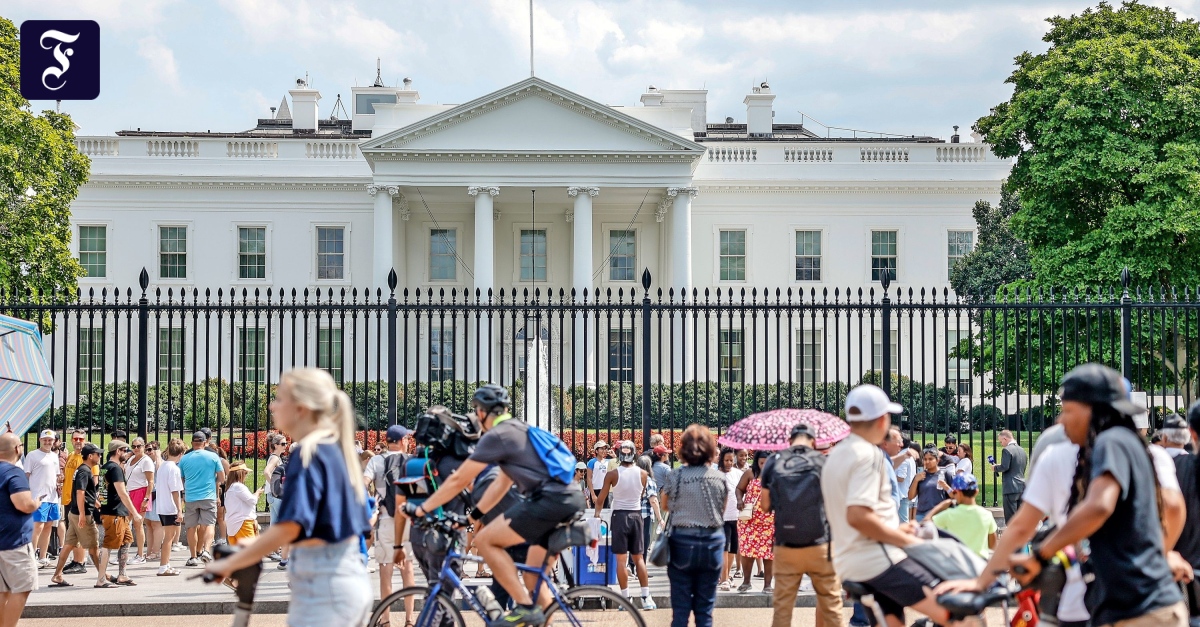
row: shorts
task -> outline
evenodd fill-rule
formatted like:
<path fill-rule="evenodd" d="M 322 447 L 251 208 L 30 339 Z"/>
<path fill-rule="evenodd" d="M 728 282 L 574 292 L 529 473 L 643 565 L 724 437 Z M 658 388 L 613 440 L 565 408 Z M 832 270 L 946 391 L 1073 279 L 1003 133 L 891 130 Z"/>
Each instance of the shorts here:
<path fill-rule="evenodd" d="M 879 575 L 862 583 L 875 593 L 876 599 L 885 615 L 904 617 L 904 608 L 912 606 L 926 598 L 925 588 L 932 588 L 941 583 L 939 579 L 914 560 L 906 558 L 894 564 Z M 868 617 L 874 622 L 872 612 L 868 611 Z"/>
<path fill-rule="evenodd" d="M 378 526 L 374 534 L 374 540 L 373 547 L 377 563 L 381 565 L 394 563 L 395 537 L 395 519 L 381 514 L 378 520 Z"/>
<path fill-rule="evenodd" d="M 162 527 L 174 527 L 179 526 L 179 519 L 177 514 L 158 514 L 159 519 Z"/>
<path fill-rule="evenodd" d="M 232 546 L 238 545 L 239 541 L 243 539 L 252 539 L 256 537 L 255 522 L 253 519 L 246 519 L 236 531 L 234 535 L 227 536 L 228 543 Z"/>
<path fill-rule="evenodd" d="M 143 487 L 137 489 L 131 490 L 129 494 L 131 502 L 139 514 L 144 514 L 149 509 L 149 505 L 143 507 L 149 488 L 147 487 Z"/>
<path fill-rule="evenodd" d="M 65 541 L 63 546 L 74 546 L 86 549 L 95 549 L 99 548 L 99 537 L 97 525 L 92 518 L 85 516 L 85 524 L 81 526 L 78 523 L 78 515 L 72 515 L 67 517 L 68 521 Z"/>
<path fill-rule="evenodd" d="M 582 512 L 586 506 L 583 494 L 579 491 L 567 489 L 561 492 L 553 492 L 535 491 L 528 499 L 517 503 L 504 512 L 511 528 L 526 542 L 546 548 L 551 534 L 560 524 L 570 520 Z"/>
<path fill-rule="evenodd" d="M 374 598 L 373 586 L 369 578 L 366 565 L 359 550 L 359 537 L 355 536 L 334 544 L 315 546 L 292 546 L 286 575 L 291 593 L 288 608 L 287 624 L 291 627 L 323 627 L 347 625 L 365 625 L 372 610 Z"/>
<path fill-rule="evenodd" d="M 609 527 L 611 538 L 612 553 L 620 555 L 631 553 L 635 555 L 643 555 L 645 551 L 644 540 L 644 524 L 640 510 L 618 510 L 612 512 Z"/>
<path fill-rule="evenodd" d="M 104 530 L 104 538 L 102 544 L 102 548 L 112 550 L 119 549 L 123 546 L 132 544 L 134 538 L 132 532 L 129 519 L 122 516 L 102 515 L 101 519 Z"/>
<path fill-rule="evenodd" d="M 159 514 L 156 513 L 153 508 L 152 504 L 148 511 L 144 513 L 144 519 L 149 522 L 160 522 Z"/>
<path fill-rule="evenodd" d="M 44 502 L 33 512 L 33 521 L 36 523 L 55 522 L 61 520 L 61 509 L 59 504 L 51 502 Z"/>
<path fill-rule="evenodd" d="M 211 526 L 216 524 L 216 502 L 213 498 L 188 502 L 184 503 L 184 518 L 185 526 L 189 527 L 202 526 Z"/>
<path fill-rule="evenodd" d="M 723 525 L 723 529 L 725 537 L 724 552 L 726 553 L 735 554 L 739 553 L 739 542 L 737 525 L 737 521 L 724 521 Z"/>
<path fill-rule="evenodd" d="M 38 589 L 38 567 L 32 542 L 12 550 L 0 551 L 0 593 L 25 593 Z"/>

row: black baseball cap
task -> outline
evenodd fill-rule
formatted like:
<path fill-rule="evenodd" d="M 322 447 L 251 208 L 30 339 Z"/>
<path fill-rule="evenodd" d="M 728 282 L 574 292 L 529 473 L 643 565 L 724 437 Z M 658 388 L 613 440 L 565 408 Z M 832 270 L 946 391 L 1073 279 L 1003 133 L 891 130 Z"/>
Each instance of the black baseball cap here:
<path fill-rule="evenodd" d="M 1111 368 L 1099 364 L 1089 363 L 1078 366 L 1066 374 L 1061 381 L 1059 395 L 1061 400 L 1080 402 L 1095 405 L 1109 405 L 1125 416 L 1132 416 L 1145 412 L 1146 408 L 1134 402 L 1130 399 L 1121 375 Z"/>
<path fill-rule="evenodd" d="M 805 436 L 815 441 L 815 434 L 808 425 L 804 423 L 801 423 L 794 426 L 791 430 L 789 437 L 789 441 L 794 440 L 800 436 Z"/>
<path fill-rule="evenodd" d="M 85 459 L 91 455 L 100 455 L 101 451 L 99 447 L 92 443 L 89 442 L 84 445 L 80 451 L 81 457 Z"/>

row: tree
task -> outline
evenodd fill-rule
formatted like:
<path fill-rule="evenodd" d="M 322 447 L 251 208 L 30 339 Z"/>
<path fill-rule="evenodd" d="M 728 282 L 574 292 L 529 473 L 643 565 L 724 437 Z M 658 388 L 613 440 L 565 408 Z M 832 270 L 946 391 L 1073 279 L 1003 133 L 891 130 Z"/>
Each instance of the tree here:
<path fill-rule="evenodd" d="M 0 18 L 0 290 L 47 295 L 74 295 L 77 280 L 83 270 L 70 253 L 70 205 L 89 174 L 89 161 L 74 145 L 74 126 L 69 116 L 52 111 L 34 115 L 19 90 L 19 45 L 16 28 L 11 21 Z"/>
<path fill-rule="evenodd" d="M 1013 234 L 1009 224 L 1012 217 L 1021 208 L 1018 196 L 1006 183 L 1001 190 L 1001 200 L 995 208 L 986 200 L 977 201 L 973 209 L 973 216 L 977 224 L 978 242 L 974 249 L 955 264 L 950 272 L 950 282 L 956 294 L 968 299 L 991 296 L 1002 286 L 1019 280 L 1032 278 L 1028 247 Z"/>
<path fill-rule="evenodd" d="M 1021 208 L 1010 221 L 1015 236 L 1028 243 L 1034 278 L 1041 286 L 1111 286 L 1123 267 L 1129 267 L 1135 282 L 1162 285 L 1197 285 L 1200 276 L 1200 152 L 1200 28 L 1194 20 L 1179 20 L 1173 11 L 1126 1 L 1118 10 L 1106 3 L 1077 15 L 1049 18 L 1050 29 L 1043 39 L 1051 45 L 1045 53 L 1017 55 L 1015 70 L 1007 81 L 1015 87 L 1011 99 L 998 105 L 974 124 L 998 156 L 1017 158 L 1008 183 L 1021 200 Z"/>

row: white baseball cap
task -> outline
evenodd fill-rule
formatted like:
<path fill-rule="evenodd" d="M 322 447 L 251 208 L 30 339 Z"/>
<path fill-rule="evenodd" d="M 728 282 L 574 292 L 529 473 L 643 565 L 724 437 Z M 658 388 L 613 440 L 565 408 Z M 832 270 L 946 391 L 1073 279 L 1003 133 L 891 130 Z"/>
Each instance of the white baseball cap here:
<path fill-rule="evenodd" d="M 56 437 L 56 432 L 50 429 L 46 429 L 41 432 L 39 438 L 40 439 L 48 438 L 53 439 Z"/>
<path fill-rule="evenodd" d="M 903 412 L 903 407 L 897 403 L 891 402 L 886 393 L 877 386 L 867 384 L 856 387 L 849 392 L 846 398 L 846 420 L 852 422 L 872 421 L 886 414 L 898 414 Z"/>

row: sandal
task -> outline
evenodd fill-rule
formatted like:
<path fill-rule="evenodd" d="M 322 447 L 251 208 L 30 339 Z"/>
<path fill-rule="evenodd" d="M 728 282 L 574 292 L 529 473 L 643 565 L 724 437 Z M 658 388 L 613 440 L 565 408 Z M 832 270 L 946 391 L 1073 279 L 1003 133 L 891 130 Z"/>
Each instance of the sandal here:
<path fill-rule="evenodd" d="M 723 581 L 718 586 L 717 590 L 721 592 L 727 592 L 731 591 L 731 587 L 729 581 Z"/>
<path fill-rule="evenodd" d="M 127 578 L 124 580 L 116 579 L 115 583 L 120 586 L 134 586 L 138 585 L 131 579 Z"/>
<path fill-rule="evenodd" d="M 157 573 L 157 576 L 176 576 L 180 575 L 180 572 L 169 566 L 168 569 L 164 571 Z"/>
<path fill-rule="evenodd" d="M 56 582 L 51 579 L 51 583 L 49 587 L 73 587 L 73 585 L 65 580 L 61 580 Z"/>
<path fill-rule="evenodd" d="M 765 586 L 762 590 L 763 595 L 764 594 L 773 594 L 773 587 L 771 586 Z"/>
<path fill-rule="evenodd" d="M 737 592 L 742 593 L 750 591 L 752 587 L 752 583 L 743 583 L 737 588 Z"/>
<path fill-rule="evenodd" d="M 94 584 L 94 588 L 100 589 L 113 588 L 117 588 L 118 586 L 110 581 L 104 581 L 106 582 Z"/>

